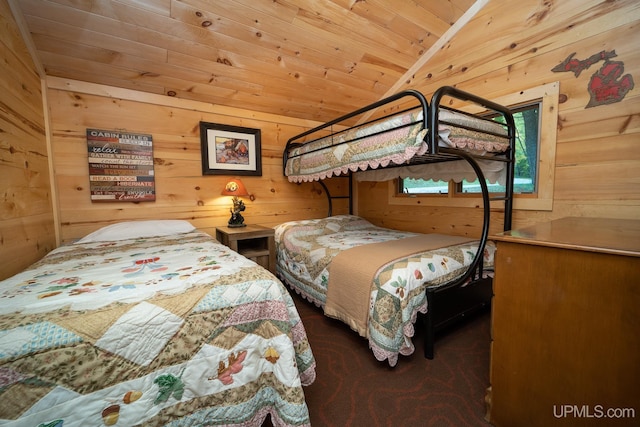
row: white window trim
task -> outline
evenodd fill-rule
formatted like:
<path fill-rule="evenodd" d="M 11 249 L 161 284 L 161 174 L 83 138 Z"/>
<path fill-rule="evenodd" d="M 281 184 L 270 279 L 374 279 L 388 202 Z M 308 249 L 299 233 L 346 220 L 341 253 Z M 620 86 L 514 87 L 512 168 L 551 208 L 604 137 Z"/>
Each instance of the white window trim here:
<path fill-rule="evenodd" d="M 553 199 L 556 149 L 559 96 L 559 82 L 554 82 L 501 97 L 492 101 L 502 105 L 511 106 L 527 104 L 539 100 L 541 101 L 541 120 L 539 156 L 538 163 L 538 183 L 536 195 L 516 194 L 514 198 L 514 210 L 530 210 L 551 211 L 553 207 Z M 388 202 L 391 205 L 449 206 L 456 207 L 479 207 L 481 203 L 481 196 L 461 195 L 397 195 L 397 182 L 389 181 Z M 504 202 L 492 202 L 492 207 L 504 206 Z"/>

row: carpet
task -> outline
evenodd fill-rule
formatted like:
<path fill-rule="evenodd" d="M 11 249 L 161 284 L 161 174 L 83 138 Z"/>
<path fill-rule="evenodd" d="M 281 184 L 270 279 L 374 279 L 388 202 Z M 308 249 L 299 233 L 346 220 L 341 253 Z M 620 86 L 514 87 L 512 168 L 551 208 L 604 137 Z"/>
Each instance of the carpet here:
<path fill-rule="evenodd" d="M 421 321 L 417 323 L 415 343 L 416 350 L 412 356 L 401 356 L 396 367 L 390 368 L 387 362 L 378 362 L 369 349 L 367 341 L 339 321 L 325 317 L 320 309 L 291 292 L 305 327 L 317 364 L 317 380 L 304 390 L 313 427 L 432 426 L 436 427 L 491 426 L 484 419 L 486 410 L 484 398 L 489 381 L 490 337 L 490 313 L 486 311 L 438 335 L 436 339 L 434 360 L 424 359 Z"/>

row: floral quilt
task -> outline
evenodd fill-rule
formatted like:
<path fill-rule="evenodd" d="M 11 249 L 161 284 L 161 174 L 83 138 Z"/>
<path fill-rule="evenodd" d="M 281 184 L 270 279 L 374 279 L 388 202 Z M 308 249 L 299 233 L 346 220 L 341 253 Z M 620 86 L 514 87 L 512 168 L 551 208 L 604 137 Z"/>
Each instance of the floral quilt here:
<path fill-rule="evenodd" d="M 369 304 L 368 335 L 369 344 L 376 358 L 381 361 L 386 360 L 392 366 L 396 365 L 399 354 L 410 355 L 415 351 L 412 341 L 417 312 L 427 312 L 426 287 L 440 285 L 461 276 L 474 258 L 478 248 L 478 241 L 417 253 L 401 259 L 390 260 L 379 268 L 371 285 L 371 296 Z M 352 215 L 341 215 L 317 220 L 307 220 L 287 222 L 276 228 L 277 273 L 290 286 L 308 300 L 323 308 L 325 307 L 330 263 L 339 252 L 361 245 L 383 242 L 417 236 L 416 233 L 398 231 L 378 227 L 363 219 Z M 492 269 L 495 249 L 493 242 L 487 242 L 483 256 L 485 269 Z M 353 262 L 366 262 L 361 259 Z"/>
<path fill-rule="evenodd" d="M 300 146 L 293 147 L 288 153 L 285 165 L 285 174 L 290 182 L 304 182 L 315 181 L 343 174 L 371 169 L 384 168 L 391 164 L 402 165 L 416 156 L 427 154 L 429 149 L 425 139 L 429 130 L 424 128 L 422 112 L 419 108 L 395 115 L 384 120 L 358 126 L 307 142 Z M 472 115 L 447 109 L 439 110 L 438 142 L 440 146 L 458 149 L 474 154 L 501 153 L 509 148 L 509 140 L 506 128 L 497 122 L 476 117 Z"/>
<path fill-rule="evenodd" d="M 172 426 L 261 426 L 268 414 L 277 426 L 308 426 L 310 421 L 302 387 L 315 380 L 315 363 L 302 322 L 286 289 L 272 274 L 198 230 L 184 234 L 104 242 L 82 243 L 60 247 L 23 272 L 0 282 L 0 426 L 42 427 L 167 425 Z"/>
<path fill-rule="evenodd" d="M 391 163 L 396 164 L 402 164 L 416 155 L 422 155 L 427 151 L 427 147 L 423 140 L 427 133 L 421 121 L 421 112 L 413 111 L 405 114 L 394 116 L 384 121 L 369 125 L 362 125 L 340 133 L 312 141 L 302 146 L 294 148 L 290 151 L 285 167 L 285 174 L 291 182 L 301 182 L 314 181 L 341 174 L 371 168 L 385 167 Z"/>

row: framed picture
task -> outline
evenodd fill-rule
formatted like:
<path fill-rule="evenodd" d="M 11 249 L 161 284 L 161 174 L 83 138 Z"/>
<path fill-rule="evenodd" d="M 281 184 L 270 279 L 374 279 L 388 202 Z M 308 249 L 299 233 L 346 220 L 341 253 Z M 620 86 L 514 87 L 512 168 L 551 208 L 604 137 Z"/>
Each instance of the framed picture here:
<path fill-rule="evenodd" d="M 200 122 L 201 151 L 202 161 L 202 175 L 243 175 L 262 176 L 261 159 L 261 131 L 257 129 L 233 126 L 204 122 Z"/>

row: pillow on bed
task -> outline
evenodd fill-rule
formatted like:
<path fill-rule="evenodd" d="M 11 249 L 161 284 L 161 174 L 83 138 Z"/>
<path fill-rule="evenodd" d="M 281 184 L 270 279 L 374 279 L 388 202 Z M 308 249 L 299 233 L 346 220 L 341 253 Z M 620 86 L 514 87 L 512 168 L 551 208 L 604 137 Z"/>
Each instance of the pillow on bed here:
<path fill-rule="evenodd" d="M 187 221 L 179 220 L 149 220 L 147 221 L 130 221 L 113 224 L 102 228 L 94 232 L 75 242 L 76 244 L 106 241 L 112 241 L 168 235 L 189 232 L 195 230 L 195 227 Z"/>

